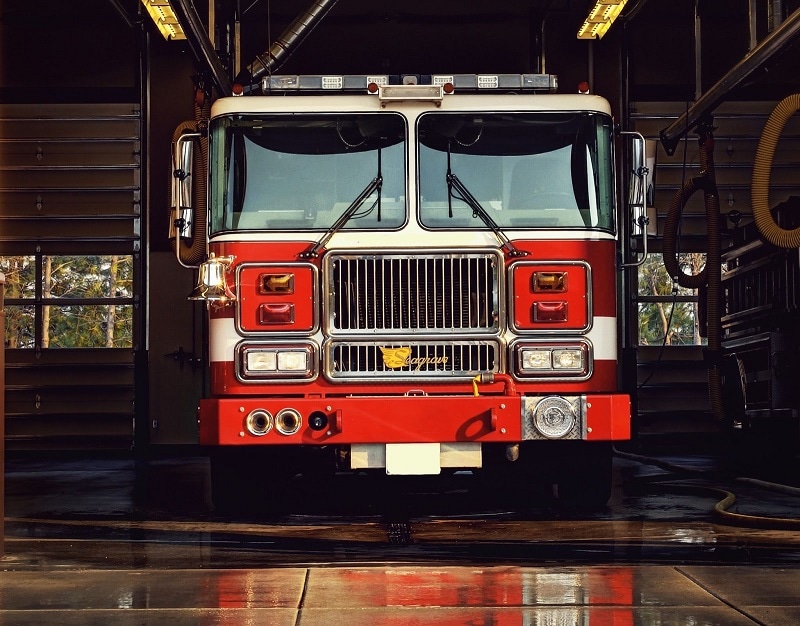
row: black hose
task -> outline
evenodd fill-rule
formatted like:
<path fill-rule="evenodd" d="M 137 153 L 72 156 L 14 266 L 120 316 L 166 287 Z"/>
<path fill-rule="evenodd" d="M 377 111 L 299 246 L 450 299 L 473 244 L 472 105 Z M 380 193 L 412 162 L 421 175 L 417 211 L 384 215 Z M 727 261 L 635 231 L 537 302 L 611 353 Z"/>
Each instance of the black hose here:
<path fill-rule="evenodd" d="M 681 286 L 706 292 L 706 297 L 699 302 L 706 310 L 699 315 L 707 319 L 707 338 L 706 361 L 708 376 L 709 397 L 713 416 L 721 422 L 724 418 L 721 377 L 721 237 L 719 194 L 717 189 L 713 156 L 714 140 L 709 129 L 700 133 L 700 175 L 687 181 L 675 195 L 669 206 L 664 228 L 663 249 L 664 264 L 669 274 Z M 706 265 L 702 271 L 694 275 L 685 274 L 680 267 L 677 254 L 678 227 L 682 212 L 690 196 L 701 189 L 704 195 L 707 229 Z"/>

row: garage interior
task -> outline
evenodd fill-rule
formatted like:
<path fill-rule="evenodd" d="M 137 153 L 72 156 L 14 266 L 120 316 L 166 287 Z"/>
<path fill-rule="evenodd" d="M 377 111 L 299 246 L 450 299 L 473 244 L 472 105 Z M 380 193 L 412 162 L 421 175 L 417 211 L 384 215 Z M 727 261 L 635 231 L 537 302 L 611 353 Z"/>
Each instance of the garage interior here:
<path fill-rule="evenodd" d="M 172 0 L 186 39 L 162 37 L 140 0 L 3 0 L 0 13 L 0 270 L 5 276 L 4 425 L 5 531 L 0 589 L 0 623 L 289 623 L 495 623 L 657 623 L 784 624 L 799 621 L 800 395 L 798 388 L 800 337 L 799 177 L 800 124 L 790 109 L 769 162 L 759 164 L 759 146 L 773 112 L 798 92 L 800 2 L 785 0 L 630 0 L 602 39 L 576 38 L 593 0 L 498 0 L 493 3 L 399 1 Z M 455 480 L 433 494 L 430 484 L 404 484 L 388 498 L 380 484 L 344 480 L 333 488 L 305 483 L 286 497 L 287 512 L 221 517 L 209 502 L 206 453 L 198 444 L 196 406 L 206 386 L 205 306 L 187 299 L 197 275 L 179 266 L 169 241 L 171 142 L 176 126 L 194 118 L 196 98 L 225 96 L 244 68 L 278 74 L 532 73 L 557 75 L 561 93 L 576 93 L 584 82 L 609 101 L 619 129 L 638 132 L 657 146 L 647 235 L 625 232 L 625 258 L 653 260 L 618 272 L 625 298 L 618 373 L 631 400 L 633 439 L 617 449 L 615 490 L 607 509 L 591 512 L 561 511 L 550 502 L 512 515 L 500 494 L 480 492 L 480 513 L 470 507 L 475 494 Z M 712 244 L 722 266 L 718 286 L 724 294 L 720 346 L 700 334 L 706 286 L 671 285 L 661 259 L 680 252 L 679 271 L 707 259 Z M 778 246 L 756 226 L 751 191 L 757 166 L 769 176 L 768 213 L 789 242 Z M 713 236 L 705 196 L 690 185 L 704 175 L 711 149 L 719 207 Z M 63 287 L 45 278 L 64 268 L 101 278 Z M 77 308 L 88 326 L 79 331 L 68 325 Z M 709 380 L 712 369 L 722 377 L 718 398 Z"/>

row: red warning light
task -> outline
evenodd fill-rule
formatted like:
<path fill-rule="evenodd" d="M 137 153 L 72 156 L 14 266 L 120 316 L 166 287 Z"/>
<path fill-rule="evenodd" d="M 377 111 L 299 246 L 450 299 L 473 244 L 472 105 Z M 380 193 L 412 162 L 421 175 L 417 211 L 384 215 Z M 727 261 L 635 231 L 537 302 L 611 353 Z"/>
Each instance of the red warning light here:
<path fill-rule="evenodd" d="M 590 86 L 588 82 L 584 81 L 582 81 L 578 86 L 578 93 L 585 94 L 589 94 L 590 92 Z"/>
<path fill-rule="evenodd" d="M 444 93 L 447 94 L 452 94 L 454 91 L 454 85 L 450 82 L 446 82 L 442 87 Z"/>

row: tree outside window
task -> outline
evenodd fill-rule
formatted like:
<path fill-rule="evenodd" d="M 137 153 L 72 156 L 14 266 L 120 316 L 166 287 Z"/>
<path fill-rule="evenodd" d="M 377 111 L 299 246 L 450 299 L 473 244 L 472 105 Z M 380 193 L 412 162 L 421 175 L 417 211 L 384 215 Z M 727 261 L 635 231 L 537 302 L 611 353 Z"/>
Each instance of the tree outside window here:
<path fill-rule="evenodd" d="M 133 343 L 133 256 L 127 255 L 59 256 L 51 255 L 0 257 L 0 270 L 6 275 L 6 342 L 8 348 L 131 348 Z"/>
<path fill-rule="evenodd" d="M 677 286 L 664 267 L 662 254 L 651 254 L 639 269 L 638 282 L 639 322 L 638 327 L 639 345 L 701 345 L 707 341 L 699 334 L 698 298 L 697 290 Z M 679 255 L 679 264 L 683 273 L 693 275 L 699 273 L 705 266 L 705 253 L 692 252 Z"/>

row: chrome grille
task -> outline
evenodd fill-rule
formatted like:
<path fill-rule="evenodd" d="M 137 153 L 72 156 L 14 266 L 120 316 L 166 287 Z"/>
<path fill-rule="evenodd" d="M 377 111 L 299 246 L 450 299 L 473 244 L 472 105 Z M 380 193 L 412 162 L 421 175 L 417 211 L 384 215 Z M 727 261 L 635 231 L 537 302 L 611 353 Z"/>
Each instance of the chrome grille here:
<path fill-rule="evenodd" d="M 499 372 L 501 353 L 498 341 L 488 341 L 448 342 L 427 341 L 411 342 L 331 342 L 326 348 L 326 375 L 332 379 L 365 380 L 383 379 L 398 380 L 442 379 L 441 376 L 471 378 L 482 372 Z"/>
<path fill-rule="evenodd" d="M 333 253 L 326 258 L 327 316 L 330 334 L 373 334 L 377 331 L 385 334 L 454 332 L 474 334 L 498 332 L 499 305 L 501 301 L 499 271 L 500 264 L 496 254 L 487 252 L 450 253 L 446 254 L 349 254 Z"/>

